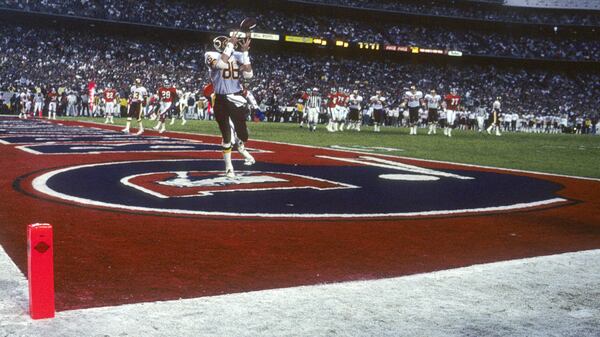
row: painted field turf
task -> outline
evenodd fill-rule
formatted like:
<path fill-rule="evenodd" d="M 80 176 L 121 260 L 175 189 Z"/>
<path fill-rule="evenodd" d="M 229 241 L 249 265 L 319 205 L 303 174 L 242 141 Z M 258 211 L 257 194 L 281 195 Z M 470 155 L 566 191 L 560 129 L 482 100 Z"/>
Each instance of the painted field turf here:
<path fill-rule="evenodd" d="M 402 184 L 397 180 L 386 181 L 386 177 L 408 169 L 411 176 L 438 177 L 435 181 L 406 182 L 407 194 L 430 202 L 412 205 L 432 209 L 438 204 L 450 206 L 462 198 L 482 203 L 487 189 L 473 189 L 442 197 L 436 194 L 420 193 L 417 184 L 451 183 L 448 187 L 457 191 L 461 189 L 454 175 L 508 179 L 496 196 L 504 196 L 500 204 L 555 198 L 554 202 L 517 210 L 509 209 L 471 213 L 355 218 L 332 216 L 315 219 L 295 218 L 283 215 L 275 217 L 177 214 L 88 204 L 84 201 L 62 199 L 36 187 L 34 181 L 48 173 L 85 165 L 92 167 L 105 163 L 135 161 L 166 163 L 181 160 L 180 168 L 151 168 L 150 173 L 159 172 L 157 182 L 170 182 L 169 172 L 190 172 L 189 177 L 199 177 L 208 170 L 201 165 L 221 160 L 220 151 L 145 151 L 132 147 L 130 152 L 51 154 L 34 154 L 20 148 L 23 144 L 0 144 L 3 159 L 0 164 L 1 209 L 0 244 L 21 270 L 26 271 L 25 227 L 31 222 L 54 223 L 57 307 L 61 310 L 175 299 L 346 281 L 387 278 L 505 260 L 600 248 L 600 181 L 517 172 L 374 155 L 375 163 L 393 162 L 384 167 L 364 163 L 365 155 L 352 152 L 257 141 L 249 141 L 247 147 L 256 149 L 257 169 L 290 166 L 309 175 L 338 170 L 344 174 L 329 176 L 342 182 L 354 181 L 362 187 L 369 183 L 366 179 L 347 176 L 353 169 L 373 175 L 375 184 Z M 64 181 L 47 179 L 42 185 L 68 193 L 84 193 L 88 199 L 110 198 L 120 204 L 136 203 L 143 192 L 124 195 L 98 187 L 99 195 L 94 194 L 93 182 L 97 177 L 104 188 L 102 174 L 90 172 L 75 176 L 60 176 Z M 219 145 L 220 137 L 173 133 L 167 135 L 185 142 Z M 259 210 L 264 200 L 270 208 L 282 200 L 270 199 L 269 192 L 247 192 L 245 200 Z M 118 138 L 118 127 L 100 127 Z M 289 129 L 291 133 L 309 139 L 308 132 Z M 391 134 L 386 137 L 408 141 L 408 135 Z M 333 145 L 336 137 L 351 137 L 323 134 Z M 198 160 L 198 166 L 186 167 L 183 162 Z M 468 198 L 464 193 L 479 193 L 483 198 Z M 69 121 L 64 126 L 92 125 Z M 439 140 L 452 143 L 462 135 L 458 132 L 455 138 Z M 329 198 L 320 203 L 336 205 L 336 200 Z M 410 197 L 399 206 L 410 207 Z M 146 137 L 139 137 L 135 142 L 146 143 Z M 370 198 L 392 196 L 387 192 Z M 276 130 L 284 126 L 264 124 Z M 236 170 L 243 170 L 241 163 L 236 161 Z M 349 203 L 349 214 L 357 207 Z M 83 144 L 67 140 L 78 148 Z M 255 135 L 261 135 L 253 123 Z M 147 136 L 159 136 L 154 131 Z M 499 203 L 495 197 L 490 203 Z"/>

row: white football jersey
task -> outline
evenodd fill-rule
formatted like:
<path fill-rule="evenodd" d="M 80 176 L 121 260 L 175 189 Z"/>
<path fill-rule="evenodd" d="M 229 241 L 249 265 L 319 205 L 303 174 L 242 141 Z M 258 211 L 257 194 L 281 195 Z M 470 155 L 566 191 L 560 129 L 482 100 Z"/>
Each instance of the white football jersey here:
<path fill-rule="evenodd" d="M 147 96 L 147 92 L 146 88 L 142 86 L 139 86 L 133 85 L 130 90 L 131 94 L 131 102 L 140 102 Z"/>
<path fill-rule="evenodd" d="M 500 101 L 496 100 L 497 101 L 494 101 L 493 105 L 493 109 L 499 111 L 500 111 L 501 107 L 501 105 Z"/>
<path fill-rule="evenodd" d="M 362 96 L 353 94 L 351 94 L 349 98 L 349 107 L 353 109 L 358 109 L 359 111 L 361 107 L 360 104 L 361 104 L 363 100 Z"/>
<path fill-rule="evenodd" d="M 437 94 L 435 95 L 427 94 L 425 97 L 428 109 L 438 109 L 440 105 L 441 100 L 441 96 Z"/>
<path fill-rule="evenodd" d="M 386 98 L 378 95 L 374 95 L 376 96 L 372 96 L 370 100 L 372 104 L 371 107 L 376 110 L 378 110 L 383 109 L 383 105 L 385 102 Z"/>
<path fill-rule="evenodd" d="M 407 91 L 404 96 L 407 101 L 408 101 L 407 105 L 412 108 L 419 107 L 420 105 L 420 101 L 423 97 L 423 95 L 421 91 L 417 91 L 414 93 L 411 91 Z"/>
<path fill-rule="evenodd" d="M 214 88 L 214 93 L 223 95 L 237 93 L 243 90 L 241 83 L 240 84 L 241 71 L 239 67 L 242 63 L 243 54 L 240 52 L 234 51 L 229 60 L 229 68 L 225 69 L 220 69 L 216 68 L 217 60 L 222 57 L 220 53 L 213 51 L 205 52 L 205 63 L 209 69 L 209 75 Z"/>

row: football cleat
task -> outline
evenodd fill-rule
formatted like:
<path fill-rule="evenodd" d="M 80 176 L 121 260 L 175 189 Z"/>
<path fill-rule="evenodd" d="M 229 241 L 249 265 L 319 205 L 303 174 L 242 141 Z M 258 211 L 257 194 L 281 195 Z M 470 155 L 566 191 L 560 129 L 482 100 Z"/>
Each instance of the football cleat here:
<path fill-rule="evenodd" d="M 235 174 L 233 170 L 234 169 L 227 169 L 225 175 L 227 178 L 231 178 L 231 179 L 235 178 Z"/>
<path fill-rule="evenodd" d="M 255 159 L 252 157 L 250 157 L 245 159 L 244 165 L 249 166 L 250 166 L 256 163 Z"/>
<path fill-rule="evenodd" d="M 142 134 L 143 134 L 144 130 L 143 129 L 139 129 L 139 130 L 134 134 L 138 136 Z"/>
<path fill-rule="evenodd" d="M 130 132 L 129 128 L 124 128 L 126 129 L 122 129 L 121 131 L 126 134 L 129 134 Z"/>

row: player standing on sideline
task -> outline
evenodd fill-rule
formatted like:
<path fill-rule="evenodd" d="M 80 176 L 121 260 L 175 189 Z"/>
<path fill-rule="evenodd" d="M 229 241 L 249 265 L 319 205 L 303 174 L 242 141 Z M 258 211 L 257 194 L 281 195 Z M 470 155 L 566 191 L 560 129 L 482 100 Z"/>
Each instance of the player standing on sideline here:
<path fill-rule="evenodd" d="M 174 103 L 178 101 L 177 96 L 178 98 L 177 92 L 175 87 L 171 86 L 168 80 L 164 80 L 163 85 L 158 90 L 158 100 L 160 101 L 159 110 L 158 121 L 156 125 L 153 129 L 159 131 L 160 134 L 166 131 L 165 126 L 165 121 L 169 114 L 169 112 L 175 110 Z"/>
<path fill-rule="evenodd" d="M 441 100 L 441 96 L 437 94 L 433 88 L 430 93 L 425 96 L 425 101 L 427 106 L 428 112 L 427 117 L 427 121 L 429 128 L 428 135 L 436 134 L 436 130 L 438 121 L 438 111 L 440 104 Z"/>
<path fill-rule="evenodd" d="M 48 119 L 56 119 L 56 114 L 58 98 L 58 94 L 57 94 L 55 89 L 53 87 L 50 92 L 47 95 L 47 100 L 49 101 L 48 108 Z"/>
<path fill-rule="evenodd" d="M 360 116 L 361 104 L 363 100 L 362 96 L 359 95 L 358 90 L 355 89 L 349 98 L 349 112 L 348 119 L 349 123 L 347 129 L 355 129 L 356 131 L 360 131 L 361 121 L 359 120 Z"/>
<path fill-rule="evenodd" d="M 493 102 L 492 107 L 492 113 L 490 126 L 486 130 L 488 134 L 491 134 L 491 130 L 495 128 L 495 132 L 496 136 L 501 136 L 500 132 L 499 131 L 499 118 L 501 111 L 501 105 L 500 101 L 501 97 L 497 97 L 495 101 Z"/>
<path fill-rule="evenodd" d="M 27 99 L 27 93 L 24 91 L 22 91 L 19 95 L 19 112 L 20 110 L 19 117 L 21 119 L 27 119 L 26 105 Z"/>
<path fill-rule="evenodd" d="M 452 135 L 452 129 L 454 128 L 456 116 L 459 110 L 461 98 L 457 93 L 457 89 L 451 89 L 451 93 L 445 96 L 443 104 L 446 115 L 447 125 L 444 130 L 444 134 L 449 137 L 453 136 Z"/>
<path fill-rule="evenodd" d="M 305 92 L 301 93 L 300 98 L 297 100 L 296 109 L 299 121 L 299 126 L 302 128 L 307 117 L 306 104 L 310 94 L 311 94 L 311 90 L 309 89 Z"/>
<path fill-rule="evenodd" d="M 135 117 L 137 120 L 139 127 L 138 131 L 135 135 L 140 135 L 144 132 L 143 121 L 143 105 L 144 101 L 148 94 L 146 88 L 141 85 L 141 80 L 137 78 L 134 83 L 130 90 L 130 101 L 126 126 L 122 131 L 125 133 L 129 133 L 132 119 Z"/>
<path fill-rule="evenodd" d="M 348 106 L 349 96 L 346 89 L 340 87 L 338 92 L 337 109 L 338 116 L 337 118 L 339 126 L 339 131 L 343 131 L 346 122 L 348 111 Z M 334 128 L 337 129 L 338 125 Z"/>
<path fill-rule="evenodd" d="M 43 95 L 40 90 L 40 92 L 36 93 L 34 100 L 35 104 L 34 105 L 34 116 L 37 114 L 38 117 L 41 118 L 44 116 L 42 114 L 44 99 Z"/>
<path fill-rule="evenodd" d="M 309 128 L 310 131 L 315 131 L 320 111 L 321 103 L 321 98 L 318 93 L 318 88 L 314 87 L 311 93 L 307 98 L 306 97 L 304 110 L 306 111 Z"/>
<path fill-rule="evenodd" d="M 374 128 L 374 132 L 380 132 L 380 126 L 384 123 L 385 119 L 385 114 L 384 105 L 387 98 L 383 97 L 381 91 L 377 90 L 375 96 L 370 97 L 371 107 L 373 110 Z"/>
<path fill-rule="evenodd" d="M 337 100 L 338 98 L 336 93 L 335 88 L 332 88 L 329 93 L 327 99 L 327 108 L 328 118 L 329 116 L 328 124 L 326 128 L 329 132 L 333 132 L 335 131 L 334 126 L 336 116 Z"/>
<path fill-rule="evenodd" d="M 118 95 L 117 91 L 113 88 L 111 84 L 108 84 L 104 90 L 102 99 L 104 104 L 105 110 L 105 124 L 114 124 L 115 103 L 118 99 Z"/>
<path fill-rule="evenodd" d="M 485 129 L 485 122 L 487 115 L 486 108 L 482 105 L 481 105 L 479 101 L 475 101 L 477 126 L 478 126 L 478 132 L 480 133 L 484 131 Z"/>
<path fill-rule="evenodd" d="M 409 117 L 410 135 L 417 135 L 417 131 L 419 118 L 419 109 L 422 104 L 423 95 L 422 92 L 417 90 L 415 86 L 411 86 L 410 91 L 406 91 L 404 95 L 404 104 L 408 105 L 409 113 Z"/>
<path fill-rule="evenodd" d="M 231 38 L 220 36 L 213 40 L 214 46 L 217 51 L 210 51 L 205 53 L 205 63 L 209 69 L 209 73 L 214 91 L 214 115 L 222 135 L 223 156 L 225 164 L 225 175 L 230 178 L 234 178 L 235 174 L 231 159 L 232 141 L 232 131 L 230 127 L 230 118 L 240 142 L 237 143 L 238 151 L 246 160 L 245 164 L 251 165 L 255 161 L 245 148 L 244 144 L 248 139 L 248 132 L 246 123 L 247 101 L 243 94 L 243 88 L 240 82 L 240 71 L 243 79 L 251 79 L 253 75 L 250 58 L 248 52 L 251 40 L 249 37 L 244 39 L 239 47 L 240 51 L 234 50 L 239 40 L 235 31 Z"/>

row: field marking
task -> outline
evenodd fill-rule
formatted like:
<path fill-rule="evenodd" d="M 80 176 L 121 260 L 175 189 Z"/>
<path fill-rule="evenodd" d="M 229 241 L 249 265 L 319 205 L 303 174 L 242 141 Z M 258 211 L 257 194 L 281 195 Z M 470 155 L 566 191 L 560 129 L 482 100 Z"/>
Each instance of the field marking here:
<path fill-rule="evenodd" d="M 360 188 L 359 186 L 313 177 L 297 174 L 285 172 L 284 174 L 286 175 L 324 182 L 334 185 L 338 185 L 338 187 L 321 188 L 314 186 L 300 186 L 278 187 L 272 187 L 245 189 L 231 189 L 223 190 L 203 191 L 193 195 L 185 195 L 170 197 L 143 187 L 131 182 L 130 180 L 139 177 L 158 174 L 172 173 L 177 175 L 180 171 L 160 171 L 154 172 L 133 175 L 125 177 L 120 180 L 121 184 L 162 199 L 175 198 L 182 198 L 210 196 L 216 193 L 260 191 L 271 190 L 286 190 L 303 189 L 326 190 L 349 189 Z M 236 171 L 236 175 L 246 173 L 275 174 L 273 175 L 281 174 L 281 172 L 259 171 L 240 170 Z M 209 172 L 217 174 L 222 174 L 222 171 L 190 171 L 193 172 Z M 220 159 L 206 159 L 210 161 L 220 161 Z M 236 186 L 235 179 L 233 181 L 232 186 Z"/>
<path fill-rule="evenodd" d="M 600 274 L 600 250 L 590 250 L 503 261 L 398 277 L 292 287 L 176 300 L 161 301 L 62 311 L 57 313 L 54 319 L 33 321 L 27 313 L 27 282 L 0 247 L 0 265 L 10 268 L 0 268 L 0 330 L 8 336 L 39 336 L 52 337 L 75 336 L 285 336 L 424 336 L 439 337 L 472 335 L 477 336 L 508 335 L 517 337 L 574 335 L 588 337 L 597 336 L 597 328 L 600 324 L 600 305 L 592 295 L 600 292 L 600 286 L 596 275 Z"/>
<path fill-rule="evenodd" d="M 411 172 L 429 175 L 445 177 L 463 180 L 471 180 L 475 178 L 466 176 L 462 176 L 441 171 L 419 167 L 402 163 L 369 156 L 362 156 L 357 159 L 320 155 L 315 157 L 333 160 L 371 166 Z"/>
<path fill-rule="evenodd" d="M 241 217 L 278 218 L 383 218 L 395 217 L 404 218 L 410 217 L 443 216 L 510 211 L 539 207 L 543 207 L 555 204 L 569 201 L 560 197 L 526 203 L 469 209 L 414 212 L 392 213 L 353 214 L 335 213 L 316 214 L 306 213 L 244 213 L 209 211 L 199 211 L 176 209 L 166 209 L 108 203 L 69 195 L 56 191 L 50 188 L 47 183 L 49 179 L 58 174 L 82 168 L 112 165 L 122 165 L 134 163 L 153 162 L 158 162 L 162 163 L 166 162 L 199 161 L 207 159 L 171 159 L 167 160 L 149 160 L 114 162 L 89 164 L 73 166 L 44 173 L 33 180 L 32 185 L 35 190 L 51 197 L 71 202 L 88 206 L 94 206 L 131 211 L 138 211 L 184 215 L 220 216 Z"/>
<path fill-rule="evenodd" d="M 396 155 L 383 154 L 354 150 L 334 149 L 330 147 L 316 146 L 283 142 L 254 139 L 251 139 L 252 142 L 270 143 L 284 145 L 288 145 L 308 148 L 326 150 L 344 152 L 358 154 L 383 156 L 384 157 L 404 159 L 408 160 L 452 165 L 477 168 L 492 169 L 503 171 L 551 176 L 561 177 L 575 179 L 595 181 L 600 181 L 600 178 L 585 177 L 552 173 L 518 169 L 505 168 L 473 164 L 444 161 Z M 189 135 L 202 136 L 220 139 L 222 137 L 214 135 L 181 131 L 169 131 L 172 133 L 177 133 L 185 135 Z M 96 122 L 78 121 L 77 122 L 103 125 Z"/>

